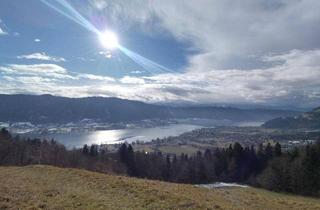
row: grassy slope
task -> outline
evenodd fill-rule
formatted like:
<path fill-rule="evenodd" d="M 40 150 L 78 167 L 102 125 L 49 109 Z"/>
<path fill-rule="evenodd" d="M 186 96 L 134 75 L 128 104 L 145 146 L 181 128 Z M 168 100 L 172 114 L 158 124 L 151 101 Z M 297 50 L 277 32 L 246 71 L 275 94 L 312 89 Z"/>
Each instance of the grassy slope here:
<path fill-rule="evenodd" d="M 175 184 L 131 178 L 117 176 L 113 176 L 74 169 L 63 169 L 47 166 L 28 166 L 26 167 L 0 167 L 0 209 L 42 209 L 71 209 L 75 208 L 80 209 L 320 209 L 320 200 L 316 199 L 280 194 L 252 188 L 217 189 L 213 190 L 202 189 L 189 185 Z"/>

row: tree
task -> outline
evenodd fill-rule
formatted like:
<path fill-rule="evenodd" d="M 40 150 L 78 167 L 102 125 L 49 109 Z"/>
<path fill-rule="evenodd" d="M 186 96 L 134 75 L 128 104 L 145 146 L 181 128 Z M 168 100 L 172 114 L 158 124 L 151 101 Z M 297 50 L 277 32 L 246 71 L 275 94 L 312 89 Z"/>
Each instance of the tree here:
<path fill-rule="evenodd" d="M 258 183 L 260 183 L 262 187 L 270 190 L 279 191 L 286 191 L 288 192 L 290 188 L 291 179 L 289 171 L 290 165 L 285 157 L 281 158 L 276 158 L 269 162 L 268 166 L 262 173 L 258 178 Z"/>
<path fill-rule="evenodd" d="M 136 168 L 135 157 L 133 147 L 130 145 L 129 144 L 127 151 L 127 160 L 126 165 L 127 163 L 128 174 L 131 176 L 136 176 L 138 174 Z"/>
<path fill-rule="evenodd" d="M 9 135 L 9 131 L 5 128 L 2 128 L 0 133 L 4 136 L 8 136 Z"/>
<path fill-rule="evenodd" d="M 88 155 L 89 153 L 89 149 L 87 144 L 85 144 L 82 149 L 82 153 L 85 155 Z"/>
<path fill-rule="evenodd" d="M 89 151 L 90 156 L 94 157 L 98 156 L 98 145 L 92 144 L 90 148 L 90 153 Z"/>
<path fill-rule="evenodd" d="M 304 174 L 305 188 L 308 189 L 308 190 L 307 194 L 312 194 L 317 192 L 320 188 L 320 144 L 318 143 L 319 144 L 309 146 L 309 145 L 305 148 L 304 152 L 304 156 L 302 158 L 302 162 Z"/>
<path fill-rule="evenodd" d="M 242 177 L 242 167 L 244 158 L 243 153 L 243 148 L 240 144 L 236 142 L 232 148 L 231 157 L 229 161 L 230 162 L 229 167 L 228 173 L 229 173 L 231 180 L 238 182 L 241 181 Z"/>
<path fill-rule="evenodd" d="M 170 156 L 168 155 L 166 155 L 166 159 L 165 164 L 163 169 L 163 173 L 162 175 L 164 179 L 164 180 L 168 181 L 170 178 L 172 173 L 171 164 Z"/>
<path fill-rule="evenodd" d="M 273 156 L 273 149 L 270 143 L 268 143 L 265 149 L 265 153 L 267 160 L 270 160 Z"/>
<path fill-rule="evenodd" d="M 275 144 L 274 151 L 274 156 L 277 157 L 281 156 L 282 152 L 281 146 L 278 142 Z"/>
<path fill-rule="evenodd" d="M 125 163 L 126 165 L 128 158 L 128 149 L 126 144 L 124 143 L 123 143 L 118 150 L 119 157 L 121 162 Z"/>
<path fill-rule="evenodd" d="M 259 168 L 259 164 L 257 155 L 255 151 L 254 145 L 251 145 L 249 153 L 248 162 L 250 169 L 250 175 L 251 175 L 255 176 L 258 172 Z"/>

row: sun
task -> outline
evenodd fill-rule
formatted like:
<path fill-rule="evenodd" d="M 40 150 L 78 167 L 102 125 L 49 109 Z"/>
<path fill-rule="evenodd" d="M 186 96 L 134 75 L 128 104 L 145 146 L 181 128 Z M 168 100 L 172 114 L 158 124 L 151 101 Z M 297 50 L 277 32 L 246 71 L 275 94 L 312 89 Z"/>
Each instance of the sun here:
<path fill-rule="evenodd" d="M 99 39 L 103 47 L 104 47 L 109 50 L 111 50 L 115 49 L 119 47 L 119 43 L 117 35 L 113 32 L 108 30 L 107 31 L 101 32 L 99 35 Z"/>

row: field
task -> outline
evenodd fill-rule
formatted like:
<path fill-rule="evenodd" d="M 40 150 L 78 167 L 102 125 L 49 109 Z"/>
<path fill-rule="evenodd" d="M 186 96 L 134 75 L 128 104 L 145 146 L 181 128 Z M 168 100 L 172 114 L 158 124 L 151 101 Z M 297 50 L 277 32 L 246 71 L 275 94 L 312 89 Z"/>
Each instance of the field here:
<path fill-rule="evenodd" d="M 12 167 L 0 167 L 0 209 L 300 209 L 320 209 L 320 199 L 309 198 L 297 196 L 276 193 L 254 188 L 229 188 L 209 190 L 189 185 L 175 184 L 118 176 L 108 175 L 75 169 L 64 169 L 48 166 L 43 166 Z"/>

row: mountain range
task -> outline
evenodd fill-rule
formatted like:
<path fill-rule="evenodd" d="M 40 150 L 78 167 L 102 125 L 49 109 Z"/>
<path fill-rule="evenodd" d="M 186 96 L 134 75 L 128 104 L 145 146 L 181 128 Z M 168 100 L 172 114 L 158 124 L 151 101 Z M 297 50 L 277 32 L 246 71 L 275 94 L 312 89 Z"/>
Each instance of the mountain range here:
<path fill-rule="evenodd" d="M 61 97 L 49 95 L 10 95 L 0 94 L 0 122 L 30 122 L 36 124 L 77 122 L 86 119 L 92 119 L 98 122 L 107 122 L 111 123 L 122 122 L 130 122 L 148 119 L 175 119 L 198 118 L 220 120 L 243 121 L 266 121 L 275 118 L 293 116 L 299 113 L 295 111 L 259 109 L 243 109 L 228 107 L 204 106 L 183 106 L 179 107 L 175 106 L 149 104 L 137 101 L 115 98 L 96 97 L 74 98 Z"/>

